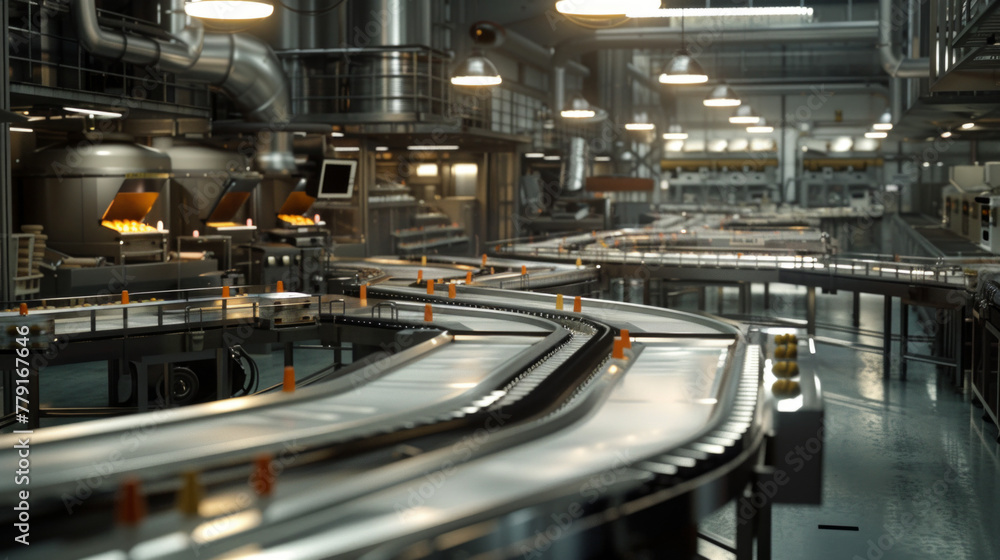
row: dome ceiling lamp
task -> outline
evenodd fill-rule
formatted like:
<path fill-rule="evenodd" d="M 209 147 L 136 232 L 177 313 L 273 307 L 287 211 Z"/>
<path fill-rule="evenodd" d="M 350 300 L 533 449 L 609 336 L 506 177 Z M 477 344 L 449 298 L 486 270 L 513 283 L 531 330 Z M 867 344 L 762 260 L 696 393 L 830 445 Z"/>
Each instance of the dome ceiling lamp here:
<path fill-rule="evenodd" d="M 506 36 L 505 29 L 497 23 L 482 21 L 473 24 L 470 28 L 470 36 L 474 46 L 469 56 L 460 62 L 452 73 L 451 82 L 455 86 L 478 87 L 487 87 L 499 85 L 504 81 L 494 63 L 484 54 L 484 49 L 497 47 L 502 44 Z"/>
<path fill-rule="evenodd" d="M 885 132 L 892 130 L 893 126 L 892 120 L 892 116 L 889 110 L 886 110 L 880 117 L 878 122 L 873 125 L 872 128 L 874 131 L 878 131 Z"/>
<path fill-rule="evenodd" d="M 221 20 L 242 20 L 261 19 L 269 16 L 274 12 L 274 7 L 270 1 L 262 0 L 187 0 L 185 7 L 186 14 L 192 17 Z"/>
<path fill-rule="evenodd" d="M 751 125 L 758 124 L 762 118 L 755 112 L 750 105 L 742 104 L 744 105 L 739 106 L 735 113 L 729 117 L 729 122 L 732 124 L 740 124 Z"/>
<path fill-rule="evenodd" d="M 686 49 L 684 25 L 684 19 L 682 15 L 681 20 L 681 47 L 664 68 L 658 79 L 660 83 L 676 85 L 687 85 L 704 83 L 708 81 L 708 77 L 702 67 L 690 54 Z"/>
<path fill-rule="evenodd" d="M 723 83 L 716 86 L 711 92 L 703 101 L 703 105 L 707 107 L 737 107 L 741 105 L 742 100 L 727 84 Z"/>
<path fill-rule="evenodd" d="M 767 125 L 764 119 L 760 119 L 758 123 L 755 125 L 748 126 L 746 129 L 747 132 L 753 134 L 761 134 L 772 133 L 774 129 L 773 126 Z"/>
<path fill-rule="evenodd" d="M 665 140 L 685 140 L 688 138 L 688 134 L 684 132 L 681 125 L 674 124 L 669 126 L 667 131 L 661 136 Z"/>
<path fill-rule="evenodd" d="M 560 113 L 563 118 L 574 119 L 585 119 L 597 117 L 597 112 L 583 96 L 582 94 L 577 94 L 571 98 L 564 109 Z"/>

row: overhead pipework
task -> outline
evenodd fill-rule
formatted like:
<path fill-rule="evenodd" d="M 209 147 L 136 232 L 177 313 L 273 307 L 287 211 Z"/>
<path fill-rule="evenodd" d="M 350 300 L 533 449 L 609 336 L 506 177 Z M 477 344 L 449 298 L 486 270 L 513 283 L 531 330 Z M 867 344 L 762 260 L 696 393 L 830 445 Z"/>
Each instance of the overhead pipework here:
<path fill-rule="evenodd" d="M 93 55 L 135 64 L 155 65 L 185 81 L 206 83 L 220 90 L 232 100 L 247 121 L 266 124 L 271 134 L 260 136 L 257 164 L 261 171 L 271 173 L 288 173 L 296 169 L 288 125 L 291 118 L 291 102 L 286 79 L 280 63 L 270 46 L 247 34 L 207 33 L 200 22 L 178 17 L 171 17 L 171 27 L 180 27 L 183 21 L 183 29 L 172 29 L 176 41 L 167 41 L 102 29 L 99 24 L 95 0 L 79 0 L 73 3 L 75 21 L 81 45 Z M 184 13 L 184 0 L 171 0 L 172 13 Z"/>
<path fill-rule="evenodd" d="M 908 58 L 903 56 L 901 46 L 893 40 L 894 32 L 893 26 L 895 13 L 905 14 L 906 7 L 899 7 L 899 12 L 894 12 L 893 0 L 879 0 L 878 39 L 878 51 L 881 63 L 887 74 L 894 78 L 928 78 L 930 74 L 930 58 Z"/>

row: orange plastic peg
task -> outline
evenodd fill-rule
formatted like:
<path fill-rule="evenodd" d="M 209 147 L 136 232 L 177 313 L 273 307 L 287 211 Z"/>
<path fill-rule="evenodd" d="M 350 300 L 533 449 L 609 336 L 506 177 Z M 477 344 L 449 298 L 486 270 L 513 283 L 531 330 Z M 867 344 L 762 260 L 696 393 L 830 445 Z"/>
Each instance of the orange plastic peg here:
<path fill-rule="evenodd" d="M 285 366 L 284 369 L 282 392 L 295 392 L 296 386 L 295 370 L 293 366 Z"/>
<path fill-rule="evenodd" d="M 578 313 L 582 311 L 582 299 L 579 295 L 574 298 L 574 312 Z"/>
<path fill-rule="evenodd" d="M 276 287 L 276 292 L 279 293 L 283 293 L 284 291 L 284 286 L 283 281 L 278 280 Z"/>
<path fill-rule="evenodd" d="M 117 497 L 116 508 L 116 519 L 120 524 L 133 526 L 138 524 L 146 517 L 147 509 L 147 505 L 145 497 L 142 492 L 139 480 L 134 478 L 129 478 L 122 483 Z"/>
<path fill-rule="evenodd" d="M 620 334 L 621 338 L 623 342 L 623 347 L 627 349 L 632 349 L 632 344 L 630 336 L 630 333 L 628 329 L 621 329 Z"/>
<path fill-rule="evenodd" d="M 121 293 L 121 302 L 123 305 L 128 304 L 130 303 L 129 296 L 129 294 L 127 290 L 123 290 Z"/>
<path fill-rule="evenodd" d="M 425 304 L 424 317 L 424 322 L 429 322 L 433 321 L 433 310 L 431 304 Z"/>
<path fill-rule="evenodd" d="M 277 475 L 271 470 L 272 457 L 268 455 L 262 455 L 255 459 L 253 473 L 250 478 L 254 491 L 260 496 L 269 496 L 272 494 Z"/>
<path fill-rule="evenodd" d="M 456 285 L 454 284 L 449 284 L 448 289 L 448 295 L 449 299 L 455 299 L 457 296 L 457 292 Z"/>
<path fill-rule="evenodd" d="M 28 307 L 26 303 L 20 303 L 19 310 L 20 317 L 21 316 L 27 316 L 28 314 Z"/>

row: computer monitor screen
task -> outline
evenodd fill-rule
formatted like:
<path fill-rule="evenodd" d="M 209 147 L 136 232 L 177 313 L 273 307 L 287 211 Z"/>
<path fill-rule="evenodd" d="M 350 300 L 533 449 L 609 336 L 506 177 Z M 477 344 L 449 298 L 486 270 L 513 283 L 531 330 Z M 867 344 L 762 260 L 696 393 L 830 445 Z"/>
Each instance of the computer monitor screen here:
<path fill-rule="evenodd" d="M 321 171 L 318 196 L 321 199 L 351 199 L 353 192 L 357 166 L 357 160 L 325 160 Z"/>

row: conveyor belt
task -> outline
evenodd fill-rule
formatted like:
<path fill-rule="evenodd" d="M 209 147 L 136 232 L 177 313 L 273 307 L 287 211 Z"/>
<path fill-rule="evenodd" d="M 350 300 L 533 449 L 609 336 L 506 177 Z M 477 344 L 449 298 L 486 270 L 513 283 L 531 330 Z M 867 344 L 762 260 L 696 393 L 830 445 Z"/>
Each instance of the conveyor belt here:
<path fill-rule="evenodd" d="M 111 554 L 108 558 L 190 558 L 194 550 L 208 558 L 249 546 L 263 558 L 351 557 L 374 548 L 403 546 L 428 536 L 532 505 L 555 504 L 576 492 L 582 480 L 611 470 L 620 476 L 606 492 L 633 491 L 650 482 L 671 485 L 702 475 L 760 445 L 752 428 L 759 368 L 757 349 L 745 345 L 737 328 L 718 321 L 676 312 L 586 300 L 583 313 L 555 312 L 552 297 L 464 287 L 453 305 L 412 288 L 370 288 L 368 298 L 395 300 L 399 328 L 421 322 L 423 306 L 402 300 L 434 301 L 435 328 L 452 331 L 339 379 L 295 393 L 263 396 L 38 431 L 32 438 L 32 460 L 40 466 L 32 480 L 33 509 L 38 518 L 61 509 L 60 494 L 98 475 L 93 506 L 101 513 L 119 479 L 135 475 L 161 489 L 175 487 L 183 470 L 223 467 L 207 503 L 245 504 L 188 520 L 163 510 L 130 533 L 81 531 L 86 508 L 66 519 L 66 530 L 38 536 L 25 558 Z M 419 451 L 413 459 L 351 462 L 350 456 L 304 460 L 283 474 L 274 496 L 263 501 L 247 494 L 246 475 L 233 479 L 223 476 L 263 451 L 276 452 L 289 442 L 311 454 L 352 441 L 375 441 L 384 434 L 399 434 L 386 442 L 408 442 Z M 609 323 L 634 329 L 636 345 L 625 360 L 610 359 Z M 145 426 L 144 439 L 109 475 L 97 472 L 110 453 L 121 452 L 121 437 Z M 424 476 L 446 472 L 447 482 L 413 509 L 405 506 Z M 378 322 L 365 309 L 327 317 L 345 324 Z M 12 480 L 0 480 L 0 501 L 5 504 L 13 494 Z M 11 455 L 0 460 L 0 469 L 14 469 Z M 729 491 L 711 490 L 712 499 L 728 499 Z M 2 436 L 0 445 L 13 445 L 15 437 Z M 440 425 L 449 430 L 422 430 Z"/>

